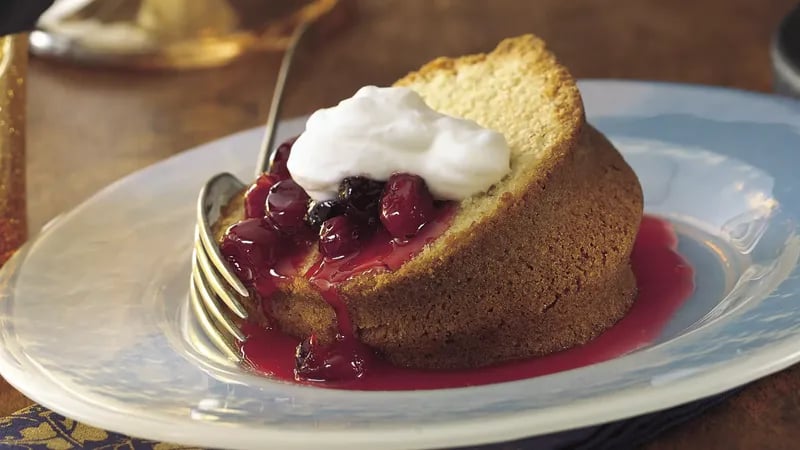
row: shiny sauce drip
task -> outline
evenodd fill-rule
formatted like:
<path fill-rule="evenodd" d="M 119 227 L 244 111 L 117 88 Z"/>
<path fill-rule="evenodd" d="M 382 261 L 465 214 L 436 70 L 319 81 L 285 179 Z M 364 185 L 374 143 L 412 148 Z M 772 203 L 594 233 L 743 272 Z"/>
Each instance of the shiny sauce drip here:
<path fill-rule="evenodd" d="M 355 274 L 371 271 L 394 270 L 412 257 L 447 228 L 453 210 L 445 208 L 435 220 L 425 225 L 415 237 L 402 243 L 378 231 L 358 254 L 336 260 L 319 260 L 305 274 L 337 313 L 338 333 L 335 342 L 322 347 L 313 336 L 303 342 L 273 329 L 266 329 L 250 322 L 243 328 L 248 338 L 242 347 L 243 356 L 254 370 L 278 379 L 331 388 L 359 390 L 410 390 L 464 387 L 524 379 L 582 367 L 611 359 L 644 347 L 656 339 L 675 312 L 693 292 L 693 270 L 677 251 L 677 237 L 668 221 L 652 216 L 644 216 L 631 256 L 631 264 L 637 280 L 638 294 L 635 302 L 625 317 L 594 340 L 582 346 L 540 357 L 508 362 L 481 368 L 461 370 L 421 370 L 396 367 L 381 359 L 354 337 L 346 306 L 336 286 Z M 321 370 L 309 376 L 298 376 L 295 361 L 303 351 L 315 351 L 313 365 Z"/>

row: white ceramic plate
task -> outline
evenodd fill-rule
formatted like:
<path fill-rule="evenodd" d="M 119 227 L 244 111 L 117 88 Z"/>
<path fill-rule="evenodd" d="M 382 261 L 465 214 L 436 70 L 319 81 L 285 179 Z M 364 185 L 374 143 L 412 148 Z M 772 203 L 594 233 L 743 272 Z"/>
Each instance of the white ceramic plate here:
<path fill-rule="evenodd" d="M 184 153 L 118 181 L 59 219 L 19 253 L 0 273 L 0 373 L 32 399 L 60 413 L 95 426 L 139 437 L 213 447 L 302 449 L 403 448 L 445 447 L 496 442 L 594 424 L 657 410 L 718 393 L 780 369 L 800 359 L 800 278 L 798 274 L 800 199 L 800 179 L 795 172 L 800 160 L 800 105 L 773 97 L 721 89 L 635 82 L 591 81 L 580 83 L 590 120 L 612 138 L 639 174 L 645 191 L 647 212 L 669 217 L 681 238 L 680 250 L 695 266 L 697 289 L 651 346 L 607 362 L 539 378 L 471 388 L 413 392 L 362 392 L 329 390 L 281 383 L 244 373 L 226 361 L 204 356 L 202 340 L 186 339 L 193 331 L 184 318 L 195 198 L 203 180 L 223 169 L 248 179 L 260 137 L 260 130 L 243 132 Z M 301 119 L 284 123 L 282 138 L 302 131 Z"/>

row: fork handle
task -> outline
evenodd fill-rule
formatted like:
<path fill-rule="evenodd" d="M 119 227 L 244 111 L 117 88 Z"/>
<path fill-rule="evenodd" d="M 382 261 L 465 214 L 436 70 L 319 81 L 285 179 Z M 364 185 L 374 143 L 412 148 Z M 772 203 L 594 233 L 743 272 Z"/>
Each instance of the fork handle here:
<path fill-rule="evenodd" d="M 257 163 L 255 177 L 257 178 L 263 173 L 269 170 L 275 155 L 274 143 L 279 115 L 281 110 L 284 90 L 291 67 L 295 52 L 309 25 L 309 21 L 302 21 L 294 30 L 289 44 L 283 56 L 281 64 L 274 89 L 263 138 Z"/>

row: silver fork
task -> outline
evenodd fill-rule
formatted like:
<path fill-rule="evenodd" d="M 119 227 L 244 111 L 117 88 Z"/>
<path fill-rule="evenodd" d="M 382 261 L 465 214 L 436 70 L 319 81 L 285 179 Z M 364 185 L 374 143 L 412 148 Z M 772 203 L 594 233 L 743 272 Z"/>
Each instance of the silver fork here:
<path fill-rule="evenodd" d="M 239 361 L 241 357 L 237 342 L 244 342 L 246 337 L 237 324 L 237 320 L 247 320 L 248 314 L 243 302 L 249 299 L 250 294 L 245 286 L 236 276 L 222 255 L 211 231 L 211 224 L 220 218 L 221 209 L 247 185 L 229 173 L 220 173 L 209 179 L 200 191 L 197 204 L 194 246 L 190 284 L 190 300 L 191 310 L 202 330 L 213 344 L 229 358 Z M 255 173 L 256 178 L 271 167 L 275 153 L 274 147 L 275 133 L 283 97 L 283 93 L 295 52 L 310 25 L 303 21 L 294 31 L 287 49 L 284 54 L 276 82 Z"/>

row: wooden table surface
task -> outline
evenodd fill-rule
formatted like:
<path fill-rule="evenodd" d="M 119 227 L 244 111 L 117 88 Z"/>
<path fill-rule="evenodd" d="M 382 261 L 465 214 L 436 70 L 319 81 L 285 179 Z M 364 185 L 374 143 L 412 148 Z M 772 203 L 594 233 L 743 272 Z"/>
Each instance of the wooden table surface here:
<path fill-rule="evenodd" d="M 727 86 L 769 92 L 771 85 L 768 46 L 771 34 L 781 17 L 795 4 L 795 0 L 536 0 L 360 0 L 358 20 L 352 26 L 318 48 L 303 53 L 298 60 L 284 111 L 286 117 L 299 115 L 336 102 L 366 84 L 386 85 L 433 57 L 489 50 L 504 37 L 530 32 L 541 35 L 576 77 L 662 80 Z M 28 174 L 30 222 L 34 230 L 56 215 L 71 208 L 103 186 L 131 172 L 209 140 L 264 123 L 279 55 L 254 55 L 226 68 L 186 73 L 142 73 L 84 68 L 40 60 L 31 61 L 30 77 Z M 796 448 L 800 442 L 800 368 L 795 367 L 757 382 L 738 395 L 694 421 L 668 431 L 650 445 L 650 449 L 719 448 Z M 6 414 L 30 403 L 6 384 L 0 385 L 0 413 Z"/>

